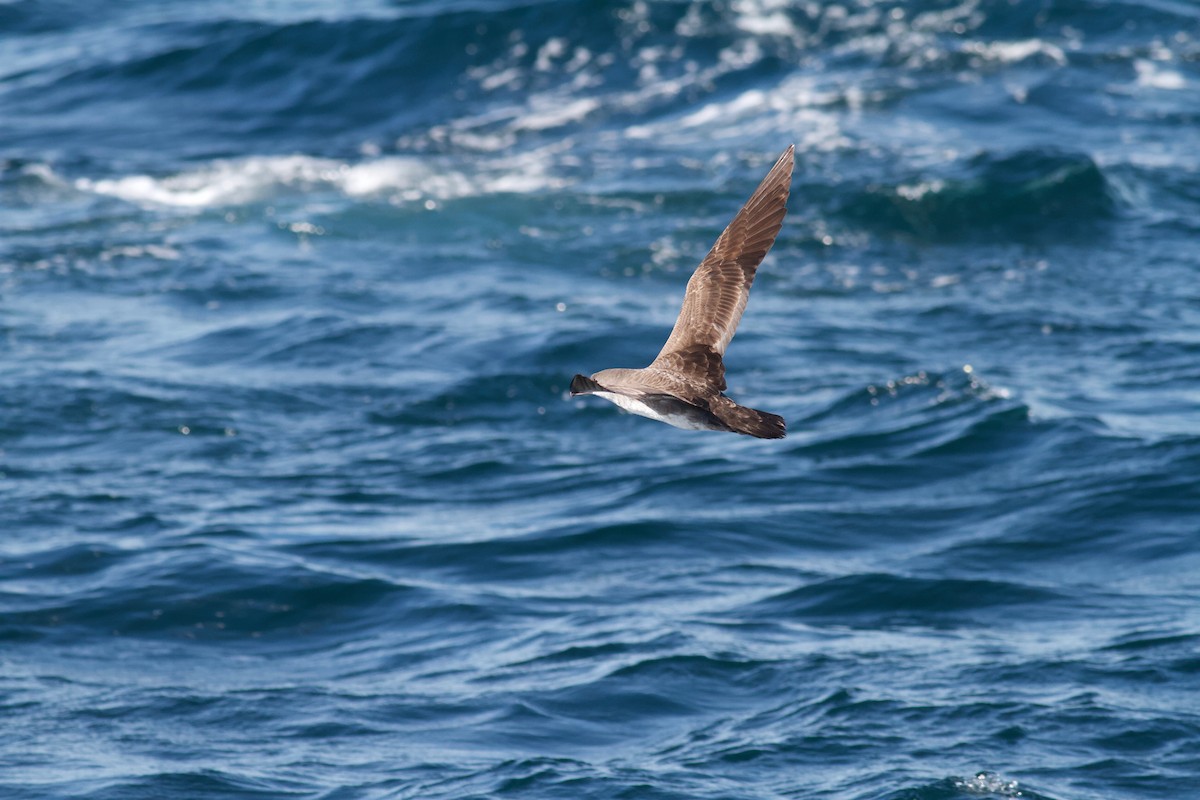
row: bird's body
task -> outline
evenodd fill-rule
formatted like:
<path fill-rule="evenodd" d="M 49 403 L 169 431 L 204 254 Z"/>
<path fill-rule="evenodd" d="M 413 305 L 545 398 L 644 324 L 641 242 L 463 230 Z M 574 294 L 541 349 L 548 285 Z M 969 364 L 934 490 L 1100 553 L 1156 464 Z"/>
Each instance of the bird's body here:
<path fill-rule="evenodd" d="M 788 148 L 719 238 L 689 280 L 681 312 L 665 345 L 652 363 L 644 369 L 606 369 L 587 377 L 577 374 L 571 382 L 571 395 L 592 394 L 610 401 L 627 411 L 685 429 L 727 431 L 763 438 L 781 438 L 786 434 L 783 417 L 738 405 L 724 395 L 725 385 L 723 356 L 744 311 L 757 268 L 779 232 L 785 214 L 792 173 L 793 147 Z"/>
<path fill-rule="evenodd" d="M 709 413 L 670 395 L 653 395 L 646 398 L 639 398 L 629 395 L 603 391 L 595 391 L 594 395 L 610 401 L 625 411 L 687 430 L 700 430 L 719 429 L 717 418 Z"/>

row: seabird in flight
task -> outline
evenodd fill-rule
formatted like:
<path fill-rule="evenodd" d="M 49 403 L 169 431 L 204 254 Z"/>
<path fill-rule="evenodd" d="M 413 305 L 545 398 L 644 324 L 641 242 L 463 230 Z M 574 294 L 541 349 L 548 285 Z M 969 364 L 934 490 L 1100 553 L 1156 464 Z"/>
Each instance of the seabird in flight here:
<path fill-rule="evenodd" d="M 790 145 L 718 239 L 689 280 L 681 312 L 661 352 L 648 367 L 640 369 L 604 369 L 591 376 L 575 375 L 570 386 L 571 395 L 593 394 L 610 401 L 627 411 L 685 429 L 726 431 L 774 440 L 785 436 L 785 420 L 780 416 L 738 405 L 722 393 L 726 389 L 723 356 L 744 311 L 757 268 L 772 245 L 783 223 L 792 176 L 794 147 Z"/>

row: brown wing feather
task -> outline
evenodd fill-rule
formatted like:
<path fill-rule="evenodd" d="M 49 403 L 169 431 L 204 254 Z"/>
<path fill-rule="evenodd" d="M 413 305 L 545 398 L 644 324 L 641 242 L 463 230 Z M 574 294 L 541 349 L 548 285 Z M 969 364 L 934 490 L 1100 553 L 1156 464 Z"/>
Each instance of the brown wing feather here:
<path fill-rule="evenodd" d="M 724 370 L 720 361 L 744 311 L 757 268 L 774 242 L 784 219 L 792 175 L 794 146 L 789 146 L 750 198 L 725 229 L 689 280 L 681 312 L 667 341 L 651 367 L 672 370 L 683 368 L 689 376 L 720 384 L 716 388 L 725 389 Z M 720 370 L 712 368 L 713 356 Z"/>
<path fill-rule="evenodd" d="M 653 371 L 664 371 L 684 376 L 690 380 L 721 391 L 726 389 L 725 372 L 722 357 L 707 344 L 696 344 L 682 347 L 659 355 L 649 369 Z"/>
<path fill-rule="evenodd" d="M 710 404 L 709 411 L 734 432 L 766 439 L 779 439 L 786 437 L 786 421 L 781 417 L 771 413 L 739 405 L 722 396 Z"/>

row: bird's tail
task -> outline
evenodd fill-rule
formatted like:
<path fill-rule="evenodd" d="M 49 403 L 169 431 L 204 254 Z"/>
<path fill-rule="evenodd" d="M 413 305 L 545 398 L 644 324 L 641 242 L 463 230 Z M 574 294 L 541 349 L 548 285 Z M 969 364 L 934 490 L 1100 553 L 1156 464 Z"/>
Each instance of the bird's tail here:
<path fill-rule="evenodd" d="M 714 414 L 733 431 L 737 433 L 767 439 L 780 439 L 786 436 L 786 424 L 784 418 L 774 414 L 738 405 L 731 402 L 726 406 L 713 409 Z"/>

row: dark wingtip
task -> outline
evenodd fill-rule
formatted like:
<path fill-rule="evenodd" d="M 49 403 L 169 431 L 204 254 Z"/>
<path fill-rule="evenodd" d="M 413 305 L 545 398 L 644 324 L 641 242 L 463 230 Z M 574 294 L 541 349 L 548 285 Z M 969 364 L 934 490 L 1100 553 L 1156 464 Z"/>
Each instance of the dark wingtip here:
<path fill-rule="evenodd" d="M 781 439 L 786 437 L 786 423 L 782 417 L 764 412 L 760 412 L 760 421 L 758 425 L 754 426 L 749 430 L 749 434 L 758 438 L 769 439 Z"/>
<path fill-rule="evenodd" d="M 786 424 L 783 417 L 773 414 L 743 407 L 733 426 L 736 432 L 762 439 L 781 439 L 786 437 Z"/>
<path fill-rule="evenodd" d="M 570 385 L 570 392 L 571 396 L 592 393 L 603 389 L 596 381 L 581 374 L 576 374 L 573 378 Z"/>

